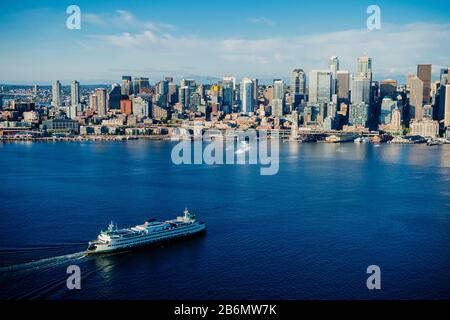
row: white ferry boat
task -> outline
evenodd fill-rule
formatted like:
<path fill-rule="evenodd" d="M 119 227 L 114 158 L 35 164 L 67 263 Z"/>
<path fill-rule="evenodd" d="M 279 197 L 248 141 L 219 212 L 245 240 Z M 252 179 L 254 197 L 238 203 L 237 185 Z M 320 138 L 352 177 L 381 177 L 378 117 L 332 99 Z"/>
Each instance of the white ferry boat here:
<path fill-rule="evenodd" d="M 197 221 L 194 214 L 185 209 L 183 216 L 172 220 L 162 221 L 157 221 L 153 219 L 146 221 L 144 224 L 129 228 L 119 229 L 111 222 L 107 230 L 102 230 L 95 241 L 90 241 L 87 251 L 88 254 L 95 253 L 104 253 L 114 251 L 126 250 L 176 239 L 191 236 L 205 231 L 206 227 L 205 223 Z"/>

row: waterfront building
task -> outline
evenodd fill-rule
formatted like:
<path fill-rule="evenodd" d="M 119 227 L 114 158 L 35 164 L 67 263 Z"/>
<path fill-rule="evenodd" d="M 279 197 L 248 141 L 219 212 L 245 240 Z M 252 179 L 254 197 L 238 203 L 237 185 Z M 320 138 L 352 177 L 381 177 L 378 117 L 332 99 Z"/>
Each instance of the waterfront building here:
<path fill-rule="evenodd" d="M 310 72 L 309 83 L 309 102 L 314 103 L 328 103 L 331 99 L 331 89 L 332 85 L 331 80 L 332 80 L 331 71 L 327 70 L 313 70 Z"/>
<path fill-rule="evenodd" d="M 411 135 L 417 135 L 425 137 L 431 137 L 433 138 L 438 136 L 439 134 L 439 124 L 437 121 L 431 120 L 425 119 L 427 120 L 414 120 L 410 122 Z"/>
<path fill-rule="evenodd" d="M 42 122 L 41 126 L 41 130 L 47 131 L 49 133 L 61 133 L 78 134 L 79 132 L 79 122 L 74 120 L 68 119 L 59 118 L 55 118 L 55 119 L 46 120 Z"/>

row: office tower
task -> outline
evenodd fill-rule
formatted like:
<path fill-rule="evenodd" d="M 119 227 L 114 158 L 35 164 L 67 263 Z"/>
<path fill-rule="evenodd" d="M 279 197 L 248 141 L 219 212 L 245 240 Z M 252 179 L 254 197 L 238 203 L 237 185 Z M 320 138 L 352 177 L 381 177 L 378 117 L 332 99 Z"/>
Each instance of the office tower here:
<path fill-rule="evenodd" d="M 425 104 L 429 103 L 430 99 L 431 76 L 432 67 L 431 64 L 419 64 L 417 67 L 417 76 L 423 83 L 423 103 Z"/>
<path fill-rule="evenodd" d="M 223 111 L 228 114 L 232 112 L 232 107 L 234 103 L 234 85 L 233 80 L 228 77 L 224 77 L 222 83 L 222 103 Z"/>
<path fill-rule="evenodd" d="M 252 78 L 253 94 L 254 106 L 257 106 L 258 92 L 258 79 L 254 78 L 253 80 Z"/>
<path fill-rule="evenodd" d="M 446 84 L 449 83 L 450 83 L 449 78 L 449 74 L 450 68 L 446 69 L 441 69 L 440 72 L 440 82 L 441 86 Z"/>
<path fill-rule="evenodd" d="M 411 81 L 411 86 L 409 102 L 410 106 L 411 114 L 412 118 L 416 119 L 417 120 L 422 120 L 423 92 L 424 92 L 423 87 L 423 81 L 418 77 L 413 77 Z"/>
<path fill-rule="evenodd" d="M 187 86 L 192 88 L 196 86 L 195 80 L 191 79 L 182 79 L 180 83 L 181 88 L 182 87 Z"/>
<path fill-rule="evenodd" d="M 52 86 L 52 106 L 56 108 L 60 108 L 61 106 L 61 85 L 59 80 L 55 80 L 57 81 L 53 81 Z"/>
<path fill-rule="evenodd" d="M 348 71 L 337 71 L 336 79 L 337 81 L 337 94 L 338 98 L 344 100 L 348 100 L 349 98 L 349 89 L 350 75 Z"/>
<path fill-rule="evenodd" d="M 306 95 L 306 75 L 303 69 L 294 69 L 291 74 L 290 85 L 290 91 L 292 107 L 293 109 L 298 108 L 302 100 L 304 100 Z"/>
<path fill-rule="evenodd" d="M 338 91 L 336 91 L 337 85 L 337 72 L 339 69 L 339 62 L 338 57 L 334 56 L 332 56 L 329 61 L 329 69 L 331 72 L 332 81 L 331 79 L 332 84 L 331 93 L 334 94 Z"/>
<path fill-rule="evenodd" d="M 174 105 L 178 100 L 178 89 L 176 84 L 172 82 L 169 82 L 168 87 L 168 102 L 170 105 Z"/>
<path fill-rule="evenodd" d="M 445 87 L 445 99 L 444 118 L 444 127 L 449 127 L 450 125 L 450 84 L 446 84 Z"/>
<path fill-rule="evenodd" d="M 397 133 L 401 132 L 402 128 L 401 120 L 402 118 L 401 116 L 402 114 L 399 108 L 396 108 L 392 110 L 391 114 L 390 125 L 389 123 L 390 131 L 392 131 Z"/>
<path fill-rule="evenodd" d="M 150 117 L 151 111 L 151 105 L 149 100 L 148 99 L 141 96 L 137 97 L 135 95 L 132 100 L 132 113 L 138 117 L 144 118 L 145 117 Z"/>
<path fill-rule="evenodd" d="M 121 90 L 121 94 L 124 96 L 130 96 L 132 93 L 132 77 L 130 76 L 122 76 Z"/>
<path fill-rule="evenodd" d="M 316 103 L 328 103 L 331 99 L 331 71 L 327 70 L 311 70 L 309 78 L 310 78 L 309 83 L 309 102 Z"/>
<path fill-rule="evenodd" d="M 358 76 L 368 78 L 372 81 L 372 58 L 370 58 L 366 56 L 362 56 L 357 58 L 357 70 L 356 74 L 357 78 Z"/>
<path fill-rule="evenodd" d="M 71 83 L 71 105 L 73 106 L 77 106 L 80 102 L 79 81 L 73 80 Z"/>
<path fill-rule="evenodd" d="M 118 84 L 113 84 L 111 89 L 109 93 L 109 97 L 108 102 L 109 100 L 108 106 L 109 104 L 109 109 L 114 110 L 118 110 L 120 109 L 121 91 L 121 86 Z"/>
<path fill-rule="evenodd" d="M 192 112 L 196 112 L 198 111 L 202 101 L 201 94 L 198 92 L 192 92 L 189 99 L 189 108 Z M 218 97 L 217 93 L 214 89 L 211 95 L 211 103 L 212 111 L 213 113 L 217 113 L 219 108 Z"/>
<path fill-rule="evenodd" d="M 168 76 L 163 79 L 169 83 L 173 83 L 173 79 L 174 81 L 173 77 Z"/>
<path fill-rule="evenodd" d="M 138 77 L 134 79 L 133 84 L 133 93 L 136 95 L 141 95 L 144 93 L 149 93 L 150 86 L 149 82 L 149 78 L 139 77 Z"/>
<path fill-rule="evenodd" d="M 39 87 L 36 83 L 33 87 L 33 93 L 36 94 L 38 93 Z"/>
<path fill-rule="evenodd" d="M 105 88 L 99 88 L 97 89 L 96 89 L 94 94 L 95 94 L 97 102 L 97 112 L 99 116 L 105 116 L 107 112 L 107 92 Z"/>
<path fill-rule="evenodd" d="M 351 98 L 351 103 L 354 104 L 358 104 L 363 103 L 370 104 L 371 98 L 370 100 L 371 92 L 371 80 L 368 78 L 360 76 L 357 76 L 352 79 Z"/>
<path fill-rule="evenodd" d="M 411 88 L 411 84 L 413 77 L 414 79 L 414 74 L 410 72 L 409 72 L 407 76 L 406 84 L 406 88 L 407 92 L 410 92 Z"/>
<path fill-rule="evenodd" d="M 384 80 L 381 80 L 380 83 L 380 94 L 381 98 L 390 97 L 392 98 L 397 92 L 397 81 L 392 79 L 388 79 Z"/>
<path fill-rule="evenodd" d="M 283 81 L 279 79 L 275 79 L 273 83 L 273 89 L 272 110 L 272 116 L 274 116 L 281 117 L 284 113 L 284 105 L 285 101 L 284 88 L 284 83 Z"/>
<path fill-rule="evenodd" d="M 361 127 L 367 127 L 368 123 L 369 115 L 369 108 L 368 104 L 363 103 L 360 103 L 356 104 L 352 104 L 350 105 L 349 116 L 349 125 Z"/>
<path fill-rule="evenodd" d="M 253 83 L 251 79 L 247 78 L 243 78 L 241 81 L 240 87 L 241 113 L 248 114 L 254 111 L 253 98 Z"/>
<path fill-rule="evenodd" d="M 379 122 L 381 124 L 386 125 L 391 123 L 391 116 L 392 112 L 396 107 L 397 109 L 397 102 L 388 97 L 384 98 L 383 99 L 381 105 L 381 110 Z"/>
<path fill-rule="evenodd" d="M 191 91 L 190 87 L 185 85 L 185 86 L 180 86 L 178 95 L 179 97 L 179 103 L 181 104 L 183 111 L 186 109 L 188 109 L 190 104 L 190 95 Z"/>
<path fill-rule="evenodd" d="M 232 76 L 224 76 L 223 79 L 223 81 L 228 81 L 232 83 L 233 85 L 233 90 L 236 90 L 236 78 Z"/>

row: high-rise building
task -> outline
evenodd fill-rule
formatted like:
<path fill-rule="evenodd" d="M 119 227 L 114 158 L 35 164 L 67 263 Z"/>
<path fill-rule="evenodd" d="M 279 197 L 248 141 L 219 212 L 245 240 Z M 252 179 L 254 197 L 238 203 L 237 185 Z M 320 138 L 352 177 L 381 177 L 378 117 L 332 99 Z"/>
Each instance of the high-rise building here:
<path fill-rule="evenodd" d="M 148 93 L 150 88 L 149 79 L 150 78 L 138 77 L 134 79 L 133 84 L 133 93 L 136 95 L 141 95 L 145 93 Z"/>
<path fill-rule="evenodd" d="M 384 80 L 381 80 L 380 83 L 380 94 L 381 98 L 390 97 L 392 98 L 397 92 L 397 81 L 392 79 L 388 79 Z"/>
<path fill-rule="evenodd" d="M 331 80 L 332 80 L 331 75 L 331 71 L 327 70 L 311 70 L 309 78 L 309 102 L 314 103 L 328 103 L 331 99 L 331 85 L 332 87 Z"/>
<path fill-rule="evenodd" d="M 117 84 L 113 84 L 110 92 L 109 93 L 109 100 L 108 98 L 109 104 L 109 109 L 115 110 L 119 110 L 120 109 L 121 91 L 121 86 Z"/>
<path fill-rule="evenodd" d="M 393 110 L 397 108 L 397 102 L 388 97 L 382 99 L 381 110 L 379 122 L 381 124 L 386 125 L 391 123 L 391 115 Z"/>
<path fill-rule="evenodd" d="M 253 83 L 251 79 L 247 78 L 243 78 L 241 81 L 240 87 L 241 113 L 248 114 L 254 111 L 253 98 Z"/>
<path fill-rule="evenodd" d="M 190 99 L 191 89 L 190 87 L 185 85 L 185 86 L 180 86 L 178 95 L 179 97 L 179 102 L 183 109 L 184 110 L 188 109 L 190 104 Z"/>
<path fill-rule="evenodd" d="M 290 85 L 290 94 L 291 98 L 292 108 L 293 109 L 297 108 L 300 105 L 301 101 L 305 99 L 306 95 L 306 73 L 302 70 L 304 69 L 294 69 L 291 74 Z"/>
<path fill-rule="evenodd" d="M 285 112 L 284 104 L 285 104 L 284 83 L 285 82 L 279 79 L 275 79 L 273 83 L 273 89 L 272 110 L 272 115 L 275 116 L 281 117 Z"/>
<path fill-rule="evenodd" d="M 366 127 L 368 126 L 369 114 L 369 108 L 368 104 L 363 103 L 359 103 L 357 104 L 352 104 L 350 105 L 349 116 L 349 125 L 355 126 L 358 127 Z"/>
<path fill-rule="evenodd" d="M 351 98 L 351 103 L 354 104 L 359 104 L 361 103 L 370 104 L 371 100 L 370 98 L 371 96 L 371 81 L 369 78 L 361 76 L 362 75 L 358 75 L 352 79 Z"/>
<path fill-rule="evenodd" d="M 130 96 L 132 93 L 132 77 L 130 76 L 122 76 L 121 90 L 121 94 L 124 96 Z"/>
<path fill-rule="evenodd" d="M 222 83 L 222 105 L 223 111 L 227 114 L 232 112 L 232 108 L 234 103 L 234 84 L 233 80 L 229 77 L 224 77 Z"/>
<path fill-rule="evenodd" d="M 252 80 L 253 92 L 253 96 L 254 104 L 252 105 L 257 106 L 258 92 L 258 79 L 254 78 Z"/>
<path fill-rule="evenodd" d="M 450 125 L 450 84 L 446 84 L 445 87 L 445 99 L 444 118 L 444 125 L 445 127 L 449 127 Z"/>
<path fill-rule="evenodd" d="M 430 64 L 419 64 L 417 67 L 417 76 L 423 83 L 423 103 L 427 105 L 430 101 L 430 95 L 431 79 L 432 65 Z"/>
<path fill-rule="evenodd" d="M 334 94 L 336 94 L 337 90 L 337 72 L 339 69 L 339 62 L 338 57 L 334 56 L 332 56 L 329 60 L 329 70 L 331 71 L 332 83 L 331 93 Z"/>
<path fill-rule="evenodd" d="M 80 95 L 79 86 L 79 82 L 75 80 L 74 79 L 71 83 L 71 106 L 78 106 L 78 105 L 80 102 Z"/>
<path fill-rule="evenodd" d="M 337 94 L 338 98 L 344 100 L 348 100 L 349 98 L 349 91 L 350 75 L 348 71 L 337 71 L 337 76 L 336 74 L 337 82 Z"/>
<path fill-rule="evenodd" d="M 423 116 L 422 110 L 423 102 L 423 91 L 424 93 L 423 86 L 423 81 L 418 77 L 413 77 L 411 81 L 410 97 L 409 99 L 410 111 L 411 117 L 417 120 L 421 120 Z"/>
<path fill-rule="evenodd" d="M 372 58 L 370 58 L 366 56 L 362 56 L 357 58 L 357 69 L 356 76 L 364 77 L 369 79 L 372 80 Z"/>
<path fill-rule="evenodd" d="M 94 94 L 96 95 L 97 99 L 97 112 L 99 116 L 105 116 L 107 112 L 107 92 L 105 88 L 97 88 Z"/>
<path fill-rule="evenodd" d="M 120 101 L 120 107 L 121 113 L 128 115 L 131 115 L 132 113 L 132 101 L 128 98 L 122 98 Z"/>
<path fill-rule="evenodd" d="M 61 106 L 61 85 L 59 80 L 55 80 L 57 81 L 53 81 L 52 86 L 52 106 L 56 108 L 60 108 Z"/>
<path fill-rule="evenodd" d="M 132 100 L 132 113 L 138 117 L 150 117 L 151 113 L 151 105 L 149 100 L 141 96 L 137 97 L 135 95 Z"/>

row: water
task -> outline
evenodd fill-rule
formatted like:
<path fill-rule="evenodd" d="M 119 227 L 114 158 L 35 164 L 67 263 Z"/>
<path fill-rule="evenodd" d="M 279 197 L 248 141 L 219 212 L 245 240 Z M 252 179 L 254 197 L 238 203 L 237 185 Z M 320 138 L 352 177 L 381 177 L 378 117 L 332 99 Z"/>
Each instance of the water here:
<path fill-rule="evenodd" d="M 208 166 L 204 165 L 175 166 L 169 161 L 173 142 L 127 141 L 129 142 L 33 143 L 0 144 L 0 298 L 5 299 L 266 299 L 423 299 L 450 298 L 450 145 L 436 147 L 399 145 L 311 144 L 281 143 L 280 148 L 280 172 L 274 176 L 260 176 L 259 166 L 241 165 Z M 103 256 L 85 256 L 83 252 L 90 240 L 113 219 L 119 226 L 132 226 L 152 217 L 168 219 L 180 214 L 186 205 L 207 223 L 208 231 L 204 236 L 147 250 Z M 381 267 L 382 290 L 369 291 L 366 287 L 366 268 L 373 263 Z M 66 266 L 78 264 L 82 271 L 81 290 L 67 290 L 66 285 Z"/>

